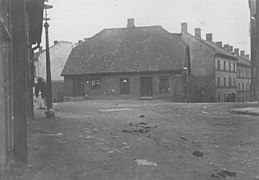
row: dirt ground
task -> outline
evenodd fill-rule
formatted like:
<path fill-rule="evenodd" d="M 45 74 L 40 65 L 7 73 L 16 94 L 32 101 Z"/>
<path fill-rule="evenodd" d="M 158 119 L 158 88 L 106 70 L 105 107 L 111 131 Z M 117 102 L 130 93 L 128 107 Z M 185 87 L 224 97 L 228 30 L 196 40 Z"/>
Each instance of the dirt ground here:
<path fill-rule="evenodd" d="M 22 168 L 16 168 L 3 179 L 40 180 L 132 180 L 151 180 L 155 179 L 188 180 L 227 179 L 252 180 L 259 180 L 259 116 L 238 115 L 229 113 L 230 108 L 238 106 L 247 106 L 251 104 L 235 104 L 231 103 L 219 104 L 191 104 L 156 101 L 105 100 L 70 102 L 53 104 L 56 111 L 56 118 L 48 119 L 44 118 L 44 110 L 36 110 L 35 120 L 29 123 L 28 127 L 29 143 L 29 166 Z"/>

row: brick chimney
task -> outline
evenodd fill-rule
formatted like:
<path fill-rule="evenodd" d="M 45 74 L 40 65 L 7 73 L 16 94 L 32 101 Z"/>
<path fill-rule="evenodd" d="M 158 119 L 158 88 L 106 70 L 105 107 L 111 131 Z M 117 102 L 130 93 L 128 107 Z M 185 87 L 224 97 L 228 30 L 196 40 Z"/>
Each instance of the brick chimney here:
<path fill-rule="evenodd" d="M 188 24 L 186 22 L 182 22 L 184 23 L 181 23 L 181 33 L 187 33 L 188 31 Z"/>
<path fill-rule="evenodd" d="M 222 41 L 220 41 L 216 42 L 217 45 L 221 47 L 222 47 Z"/>
<path fill-rule="evenodd" d="M 206 36 L 206 40 L 212 42 L 212 33 L 207 33 Z"/>
<path fill-rule="evenodd" d="M 201 29 L 199 28 L 195 28 L 195 37 L 202 39 L 201 38 Z"/>
<path fill-rule="evenodd" d="M 228 50 L 229 48 L 229 44 L 225 44 L 224 47 L 225 50 Z"/>
<path fill-rule="evenodd" d="M 132 18 L 128 18 L 127 21 L 127 28 L 135 28 L 135 26 L 134 19 Z"/>
<path fill-rule="evenodd" d="M 58 44 L 60 42 L 56 40 L 54 41 L 54 45 Z"/>
<path fill-rule="evenodd" d="M 248 61 L 250 58 L 249 54 L 246 54 L 245 57 Z"/>
<path fill-rule="evenodd" d="M 245 57 L 245 51 L 243 49 L 241 52 L 240 50 L 240 55 L 241 57 Z"/>
<path fill-rule="evenodd" d="M 233 46 L 229 46 L 229 51 L 232 52 L 233 52 Z"/>
<path fill-rule="evenodd" d="M 239 55 L 239 48 L 235 48 L 234 51 L 234 52 L 238 57 Z"/>

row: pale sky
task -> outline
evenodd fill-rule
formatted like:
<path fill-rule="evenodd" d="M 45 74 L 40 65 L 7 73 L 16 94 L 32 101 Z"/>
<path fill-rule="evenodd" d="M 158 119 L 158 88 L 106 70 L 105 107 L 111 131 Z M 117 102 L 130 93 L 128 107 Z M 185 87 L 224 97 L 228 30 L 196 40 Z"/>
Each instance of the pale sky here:
<path fill-rule="evenodd" d="M 250 54 L 249 16 L 248 0 L 50 0 L 46 3 L 53 5 L 53 9 L 48 10 L 48 15 L 51 20 L 49 21 L 50 25 L 49 29 L 50 41 L 51 46 L 54 40 L 59 40 L 70 41 L 74 43 L 85 38 L 91 37 L 105 28 L 117 28 L 126 27 L 127 22 L 127 18 L 135 18 L 135 26 L 144 26 L 161 25 L 163 28 L 172 33 L 179 33 L 181 22 L 188 22 L 188 31 L 194 35 L 194 28 L 198 27 L 202 29 L 202 38 L 205 38 L 205 33 L 213 33 L 213 41 L 221 41 L 225 44 L 229 44 L 241 50 L 245 50 L 246 54 Z M 42 38 L 42 44 L 45 45 L 45 35 Z"/>

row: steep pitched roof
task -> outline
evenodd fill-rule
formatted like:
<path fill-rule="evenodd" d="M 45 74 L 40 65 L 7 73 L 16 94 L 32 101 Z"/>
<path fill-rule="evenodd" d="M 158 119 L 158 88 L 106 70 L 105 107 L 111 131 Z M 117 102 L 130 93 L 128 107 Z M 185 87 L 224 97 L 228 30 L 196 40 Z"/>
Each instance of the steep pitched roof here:
<path fill-rule="evenodd" d="M 190 37 L 194 38 L 199 41 L 206 45 L 207 46 L 213 49 L 214 50 L 216 55 L 220 55 L 228 57 L 228 58 L 237 59 L 233 54 L 226 50 L 222 47 L 221 47 L 214 42 L 209 41 L 199 38 L 198 38 L 187 32 L 187 33 L 184 34 L 191 36 Z M 182 33 L 171 33 L 174 35 L 180 39 L 181 39 Z"/>
<path fill-rule="evenodd" d="M 201 39 L 202 42 L 203 40 L 203 42 L 211 47 L 215 50 L 217 56 L 218 55 L 222 55 L 228 57 L 228 58 L 237 59 L 235 55 L 230 52 L 226 50 L 222 47 L 221 47 L 214 42 L 209 41 Z"/>
<path fill-rule="evenodd" d="M 182 69 L 185 64 L 185 56 L 187 44 L 172 35 L 161 27 L 159 26 L 151 26 L 149 27 L 123 28 L 105 29 L 86 41 L 74 48 L 71 53 L 62 72 L 62 75 L 83 74 L 102 73 L 125 72 L 133 72 L 156 71 L 163 70 Z"/>

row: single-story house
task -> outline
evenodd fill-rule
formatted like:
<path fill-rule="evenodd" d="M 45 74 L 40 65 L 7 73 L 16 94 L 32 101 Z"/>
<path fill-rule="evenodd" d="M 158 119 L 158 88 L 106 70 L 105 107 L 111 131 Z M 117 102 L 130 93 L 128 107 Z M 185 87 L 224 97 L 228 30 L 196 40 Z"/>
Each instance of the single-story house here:
<path fill-rule="evenodd" d="M 121 28 L 105 29 L 73 48 L 64 67 L 61 75 L 64 76 L 65 96 L 69 99 L 73 99 L 73 97 L 96 98 L 112 97 L 133 98 L 168 98 L 174 101 L 187 101 L 189 94 L 189 76 L 191 72 L 190 65 L 190 50 L 186 43 L 159 26 L 135 27 L 134 23 L 134 19 L 128 19 L 128 24 L 126 28 Z"/>

